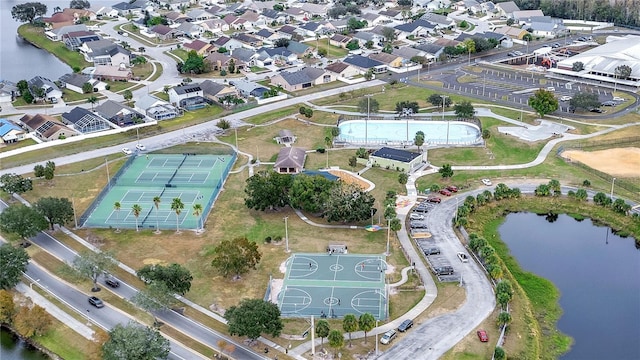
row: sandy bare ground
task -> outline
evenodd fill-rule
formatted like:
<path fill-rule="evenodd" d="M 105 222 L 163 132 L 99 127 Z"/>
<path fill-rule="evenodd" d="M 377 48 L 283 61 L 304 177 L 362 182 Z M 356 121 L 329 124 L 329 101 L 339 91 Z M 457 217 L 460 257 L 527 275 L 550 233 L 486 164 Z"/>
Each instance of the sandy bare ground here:
<path fill-rule="evenodd" d="M 627 148 L 619 148 L 588 152 L 576 150 L 568 150 L 563 152 L 562 157 L 572 160 L 578 161 L 593 168 L 613 176 L 626 177 L 640 177 L 640 148 L 631 147 Z"/>

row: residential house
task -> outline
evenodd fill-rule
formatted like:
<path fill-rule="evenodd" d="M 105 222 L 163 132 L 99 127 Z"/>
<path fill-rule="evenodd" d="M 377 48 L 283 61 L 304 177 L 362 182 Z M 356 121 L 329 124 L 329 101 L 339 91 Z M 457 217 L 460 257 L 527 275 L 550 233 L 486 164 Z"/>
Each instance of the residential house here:
<path fill-rule="evenodd" d="M 95 63 L 93 64 L 95 65 L 130 66 L 132 54 L 131 51 L 125 49 L 121 46 L 110 41 L 110 40 L 103 39 L 101 40 L 93 41 L 84 43 L 78 50 L 83 54 L 86 61 Z"/>
<path fill-rule="evenodd" d="M 273 139 L 277 142 L 276 143 L 281 145 L 290 146 L 295 143 L 296 139 L 296 136 L 289 130 L 283 129 L 278 132 L 278 136 L 277 136 Z"/>
<path fill-rule="evenodd" d="M 315 39 L 316 35 L 319 35 L 323 33 L 324 33 L 324 26 L 320 23 L 311 21 L 301 25 L 297 30 L 297 32 L 301 37 L 305 38 L 314 37 Z"/>
<path fill-rule="evenodd" d="M 301 173 L 304 169 L 304 165 L 306 158 L 306 154 L 305 150 L 300 148 L 294 147 L 282 147 L 279 152 L 276 161 L 274 165 L 274 170 L 281 174 L 297 174 Z"/>
<path fill-rule="evenodd" d="M 77 23 L 82 19 L 92 20 L 96 20 L 96 14 L 91 11 L 87 9 L 77 9 L 65 8 L 63 11 L 55 13 L 50 17 L 43 17 L 42 21 L 47 29 L 57 29 L 66 26 L 73 25 Z"/>
<path fill-rule="evenodd" d="M 235 69 L 243 70 L 246 64 L 234 59 L 230 56 L 226 54 L 216 52 L 212 52 L 204 58 L 210 65 L 211 63 L 211 68 L 216 71 L 222 70 L 223 69 L 227 70 L 230 64 L 233 64 Z"/>
<path fill-rule="evenodd" d="M 451 46 L 455 46 L 453 47 L 460 45 L 460 42 L 455 40 L 445 38 L 442 38 L 438 39 L 431 44 L 433 44 L 444 47 Z"/>
<path fill-rule="evenodd" d="M 256 64 L 263 67 L 274 64 L 281 66 L 294 61 L 297 59 L 297 55 L 288 50 L 284 47 L 279 47 L 277 48 L 262 48 L 257 50 L 256 53 L 258 56 L 256 59 Z"/>
<path fill-rule="evenodd" d="M 154 35 L 159 39 L 164 41 L 175 38 L 178 34 L 178 31 L 166 25 L 160 24 L 158 24 L 149 29 L 149 32 Z"/>
<path fill-rule="evenodd" d="M 13 143 L 22 140 L 26 137 L 26 132 L 22 128 L 8 120 L 4 118 L 0 118 L 0 138 L 2 143 Z"/>
<path fill-rule="evenodd" d="M 463 33 L 459 33 L 461 34 L 457 36 L 455 40 L 462 42 L 465 40 L 469 38 L 480 38 L 488 40 L 490 39 L 494 39 L 498 44 L 502 41 L 509 38 L 505 35 L 500 33 L 494 32 L 483 32 L 485 33 L 476 32 L 475 34 Z"/>
<path fill-rule="evenodd" d="M 454 20 L 446 16 L 428 12 L 428 13 L 424 14 L 420 19 L 426 21 L 431 24 L 434 25 L 436 29 L 449 29 L 453 28 L 457 25 Z"/>
<path fill-rule="evenodd" d="M 349 64 L 342 62 L 338 61 L 333 63 L 326 66 L 325 69 L 327 72 L 333 74 L 337 78 L 348 78 L 346 79 L 352 78 L 361 74 L 361 71 L 355 67 Z"/>
<path fill-rule="evenodd" d="M 114 18 L 118 16 L 118 11 L 109 6 L 97 5 L 90 7 L 90 10 L 94 13 L 95 13 L 97 18 L 107 17 L 112 18 Z"/>
<path fill-rule="evenodd" d="M 91 31 L 78 31 L 74 32 L 70 32 L 62 36 L 62 40 L 67 48 L 72 51 L 76 51 L 80 46 L 86 42 L 96 41 L 101 39 L 99 35 Z"/>
<path fill-rule="evenodd" d="M 253 11 L 246 11 L 245 13 L 238 17 L 243 20 L 244 20 L 244 24 L 243 24 L 245 29 L 252 29 L 260 27 L 264 27 L 267 23 L 266 20 L 257 13 Z"/>
<path fill-rule="evenodd" d="M 213 18 L 215 15 L 201 8 L 196 8 L 189 10 L 186 14 L 186 15 L 190 20 L 191 18 L 191 22 L 201 22 Z"/>
<path fill-rule="evenodd" d="M 399 56 L 382 52 L 377 53 L 373 53 L 368 56 L 369 58 L 380 62 L 387 65 L 389 67 L 396 68 L 400 68 L 404 65 L 403 58 Z"/>
<path fill-rule="evenodd" d="M 279 85 L 287 91 L 291 92 L 308 88 L 317 85 L 328 83 L 336 80 L 334 74 L 333 74 L 322 69 L 311 67 L 305 67 L 294 72 L 282 72 L 272 77 L 270 83 L 275 86 Z"/>
<path fill-rule="evenodd" d="M 77 25 L 73 25 L 65 26 L 47 31 L 45 31 L 45 35 L 49 40 L 54 41 L 61 41 L 66 34 L 73 32 L 77 32 L 88 31 L 88 27 L 84 24 L 79 24 Z"/>
<path fill-rule="evenodd" d="M 195 51 L 198 55 L 205 56 L 212 52 L 213 52 L 214 46 L 206 42 L 199 40 L 195 40 L 187 44 L 186 42 L 183 46 L 186 52 L 187 51 Z"/>
<path fill-rule="evenodd" d="M 205 11 L 209 12 L 211 14 L 216 17 L 219 17 L 226 9 L 223 8 L 219 6 L 211 4 L 211 6 L 205 8 Z M 201 5 L 204 2 L 200 1 Z"/>
<path fill-rule="evenodd" d="M 96 114 L 84 108 L 76 107 L 70 111 L 62 114 L 62 121 L 68 126 L 72 128 L 79 133 L 86 134 L 111 129 L 110 122 Z"/>
<path fill-rule="evenodd" d="M 514 18 L 514 13 L 520 11 L 520 9 L 516 4 L 514 1 L 510 1 L 506 2 L 497 3 L 496 8 L 499 14 L 508 18 Z"/>
<path fill-rule="evenodd" d="M 240 30 L 244 28 L 244 26 L 245 20 L 240 18 L 235 15 L 231 14 L 227 14 L 223 19 L 228 25 L 231 29 Z"/>
<path fill-rule="evenodd" d="M 265 23 L 273 25 L 274 24 L 281 24 L 285 23 L 287 18 L 286 14 L 283 13 L 272 9 L 263 9 L 260 15 L 265 21 Z"/>
<path fill-rule="evenodd" d="M 381 36 L 375 34 L 368 31 L 359 31 L 353 35 L 353 39 L 358 41 L 361 48 L 364 48 L 368 42 L 370 42 L 375 45 L 381 43 L 383 39 Z"/>
<path fill-rule="evenodd" d="M 190 84 L 186 85 L 182 85 L 171 88 L 168 93 L 170 102 L 174 106 L 185 109 L 190 111 L 200 109 L 206 107 L 208 104 L 204 97 L 203 91 L 199 84 Z"/>
<path fill-rule="evenodd" d="M 309 19 L 325 17 L 329 8 L 328 3 L 320 3 L 316 4 L 309 2 L 305 2 L 300 4 L 295 4 L 295 7 L 299 5 L 300 9 L 304 12 L 304 18 Z"/>
<path fill-rule="evenodd" d="M 378 166 L 389 169 L 397 169 L 404 172 L 409 173 L 419 168 L 423 165 L 424 153 L 419 153 L 387 147 L 382 147 L 374 152 L 369 156 L 369 160 L 374 166 Z"/>
<path fill-rule="evenodd" d="M 419 19 L 412 22 L 395 26 L 394 29 L 398 31 L 397 38 L 401 40 L 411 37 L 426 37 L 436 29 L 436 25 L 422 19 Z"/>
<path fill-rule="evenodd" d="M 92 91 L 99 81 L 91 78 L 91 76 L 84 74 L 73 73 L 69 73 L 63 75 L 58 79 L 61 86 L 62 87 L 80 94 L 84 94 L 83 88 L 84 84 L 89 83 L 92 89 Z"/>
<path fill-rule="evenodd" d="M 347 44 L 351 41 L 351 37 L 339 34 L 334 34 L 329 40 L 329 44 L 335 46 L 343 48 L 345 48 Z"/>
<path fill-rule="evenodd" d="M 286 49 L 296 55 L 300 58 L 312 52 L 312 48 L 309 45 L 295 41 L 289 41 L 289 43 Z"/>
<path fill-rule="evenodd" d="M 230 29 L 228 24 L 223 20 L 218 18 L 214 18 L 216 19 L 211 19 L 204 21 L 199 24 L 201 28 L 205 31 L 209 31 L 213 33 L 218 33 L 227 31 Z"/>
<path fill-rule="evenodd" d="M 20 118 L 20 121 L 28 131 L 35 133 L 37 137 L 44 141 L 47 141 L 66 138 L 77 134 L 74 130 L 66 126 L 54 117 L 46 114 L 39 114 L 33 115 L 27 114 Z"/>
<path fill-rule="evenodd" d="M 134 2 L 134 3 L 125 2 L 121 2 L 116 4 L 112 6 L 113 9 L 117 11 L 119 16 L 126 17 L 124 16 L 131 15 L 138 16 L 142 15 L 142 7 Z"/>
<path fill-rule="evenodd" d="M 256 33 L 252 35 L 264 42 L 262 43 L 268 42 L 270 43 L 274 41 L 278 38 L 274 33 L 267 29 L 262 29 Z"/>
<path fill-rule="evenodd" d="M 233 79 L 229 83 L 234 86 L 240 95 L 246 98 L 253 97 L 258 98 L 262 98 L 265 92 L 269 91 L 269 89 L 259 84 L 246 80 L 239 79 Z"/>
<path fill-rule="evenodd" d="M 459 11 L 461 8 L 467 10 L 471 10 L 471 12 L 475 14 L 476 13 L 482 12 L 482 8 L 479 2 L 475 0 L 463 0 L 461 1 L 462 5 L 458 7 Z"/>
<path fill-rule="evenodd" d="M 443 52 L 445 47 L 444 45 L 441 45 L 434 42 L 434 43 L 421 44 L 416 46 L 415 45 L 415 49 L 424 52 L 425 56 L 428 60 L 433 61 L 436 59 L 438 59 Z"/>
<path fill-rule="evenodd" d="M 405 63 L 410 61 L 414 57 L 426 57 L 427 54 L 423 51 L 416 48 L 408 47 L 409 46 L 405 46 L 397 49 L 393 48 L 392 54 L 396 56 L 401 57 Z"/>
<path fill-rule="evenodd" d="M 300 8 L 290 7 L 286 9 L 285 8 L 284 12 L 290 21 L 291 20 L 297 22 L 308 21 L 308 19 L 306 16 L 305 11 Z"/>
<path fill-rule="evenodd" d="M 166 14 L 165 15 L 166 20 L 167 19 L 170 24 L 180 24 L 187 21 L 191 20 L 191 18 L 185 14 L 181 12 L 177 11 L 172 11 Z"/>
<path fill-rule="evenodd" d="M 146 94 L 137 99 L 135 103 L 135 108 L 140 111 L 145 113 L 149 117 L 153 119 L 158 121 L 172 119 L 181 115 L 179 110 L 174 106 L 163 100 L 151 95 Z"/>
<path fill-rule="evenodd" d="M 235 59 L 237 63 L 243 63 L 250 67 L 256 65 L 256 59 L 260 56 L 253 50 L 242 48 L 238 48 L 231 51 L 231 57 Z"/>
<path fill-rule="evenodd" d="M 34 94 L 35 89 L 42 89 L 44 94 L 42 99 L 49 102 L 55 103 L 62 98 L 62 92 L 54 82 L 47 78 L 40 76 L 36 76 L 29 80 L 28 81 L 28 86 L 30 91 L 34 98 L 38 99 L 39 98 L 35 92 Z"/>
<path fill-rule="evenodd" d="M 20 94 L 20 93 L 15 83 L 5 80 L 0 80 L 0 103 L 11 102 L 15 100 Z"/>
<path fill-rule="evenodd" d="M 494 3 L 490 1 L 488 1 L 480 4 L 481 7 L 483 12 L 488 13 L 494 13 L 497 11 L 496 7 Z"/>
<path fill-rule="evenodd" d="M 127 106 L 111 100 L 107 100 L 95 108 L 95 112 L 105 119 L 106 119 L 116 125 L 121 126 L 125 126 L 134 124 L 138 122 L 144 122 L 144 115 Z"/>
<path fill-rule="evenodd" d="M 451 1 L 449 0 L 433 0 L 424 5 L 424 6 L 427 10 L 432 12 L 437 11 L 441 9 L 445 9 L 451 6 Z"/>
<path fill-rule="evenodd" d="M 185 36 L 188 38 L 197 38 L 204 33 L 204 29 L 199 25 L 189 22 L 184 22 L 179 25 L 175 30 L 177 36 Z"/>
<path fill-rule="evenodd" d="M 242 43 L 244 48 L 255 49 L 261 46 L 262 46 L 262 41 L 259 39 L 255 37 L 245 33 L 241 33 L 233 36 L 234 39 Z"/>
<path fill-rule="evenodd" d="M 236 49 L 239 49 L 243 47 L 243 43 L 235 39 L 227 37 L 228 36 L 222 36 L 217 39 L 213 41 L 213 45 L 215 46 L 217 50 L 221 48 L 225 48 L 227 51 L 232 52 Z"/>
<path fill-rule="evenodd" d="M 206 80 L 199 84 L 203 92 L 203 96 L 209 100 L 221 103 L 222 101 L 221 99 L 227 96 L 239 96 L 235 88 L 209 80 Z"/>
<path fill-rule="evenodd" d="M 372 26 L 384 24 L 389 22 L 388 18 L 385 16 L 375 12 L 369 12 L 362 14 L 360 17 L 361 19 L 367 21 L 368 26 Z"/>
<path fill-rule="evenodd" d="M 566 26 L 563 24 L 561 19 L 557 19 L 546 16 L 540 17 L 533 18 L 529 26 L 529 28 L 533 30 L 532 34 L 537 37 L 541 37 L 552 38 L 559 37 L 563 36 L 569 32 Z"/>
<path fill-rule="evenodd" d="M 288 39 L 292 39 L 296 34 L 296 27 L 289 25 L 285 25 L 278 29 L 277 32 L 280 36 Z"/>
<path fill-rule="evenodd" d="M 107 65 L 96 65 L 92 75 L 96 79 L 100 80 L 117 81 L 127 81 L 132 79 L 133 74 L 130 68 L 123 67 L 119 66 Z"/>
<path fill-rule="evenodd" d="M 503 26 L 495 29 L 494 32 L 499 34 L 503 34 L 513 39 L 517 39 L 522 40 L 524 36 L 528 33 L 525 29 L 509 26 Z"/>
<path fill-rule="evenodd" d="M 378 14 L 385 17 L 386 19 L 384 23 L 403 20 L 402 12 L 398 10 L 393 10 L 389 9 L 387 10 L 379 11 Z"/>
<path fill-rule="evenodd" d="M 196 4 L 196 0 L 161 0 L 159 1 L 160 7 L 163 7 L 167 9 L 175 10 L 179 10 L 183 8 L 187 8 L 191 6 Z"/>
<path fill-rule="evenodd" d="M 521 24 L 524 28 L 525 27 L 531 24 L 533 18 L 537 18 L 544 17 L 542 10 L 520 10 L 522 11 L 517 11 L 513 13 L 513 17 L 517 24 Z"/>
<path fill-rule="evenodd" d="M 355 67 L 364 72 L 366 72 L 370 70 L 374 73 L 382 73 L 387 71 L 387 65 L 381 62 L 359 55 L 353 55 L 345 58 L 343 62 L 351 65 Z"/>
<path fill-rule="evenodd" d="M 340 18 L 342 19 L 337 19 L 329 21 L 323 24 L 325 27 L 331 31 L 340 32 L 344 32 L 342 31 L 348 30 L 348 18 Z"/>

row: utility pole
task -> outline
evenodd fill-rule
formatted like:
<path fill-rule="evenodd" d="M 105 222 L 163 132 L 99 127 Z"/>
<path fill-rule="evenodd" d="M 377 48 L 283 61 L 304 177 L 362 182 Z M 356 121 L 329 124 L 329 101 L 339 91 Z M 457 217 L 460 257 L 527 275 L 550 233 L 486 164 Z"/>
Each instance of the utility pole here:
<path fill-rule="evenodd" d="M 442 99 L 442 108 L 443 106 L 442 113 L 442 121 L 445 121 L 444 116 L 444 112 L 446 100 L 449 97 L 445 95 L 440 95 L 440 96 Z M 449 121 L 447 121 L 447 126 L 446 141 L 447 146 L 449 142 Z"/>
<path fill-rule="evenodd" d="M 288 216 L 286 216 L 284 217 L 285 225 L 285 234 L 286 252 L 288 253 L 290 252 L 289 248 L 288 239 Z"/>

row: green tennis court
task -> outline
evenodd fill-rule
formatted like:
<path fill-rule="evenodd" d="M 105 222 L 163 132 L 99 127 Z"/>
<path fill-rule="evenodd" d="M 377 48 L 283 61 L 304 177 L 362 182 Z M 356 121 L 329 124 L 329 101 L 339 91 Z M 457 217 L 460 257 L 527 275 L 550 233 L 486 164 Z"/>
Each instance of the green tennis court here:
<path fill-rule="evenodd" d="M 235 159 L 235 154 L 217 155 L 199 155 L 190 154 L 151 154 L 131 157 L 103 190 L 81 218 L 81 226 L 92 227 L 136 228 L 136 222 L 140 228 L 174 229 L 179 225 L 181 229 L 195 229 L 203 227 L 202 220 L 206 218 L 222 186 Z M 171 206 L 174 198 L 179 198 L 185 207 L 178 216 Z M 193 207 L 196 203 L 202 205 L 203 211 L 199 218 L 193 215 Z M 137 217 L 133 214 L 133 205 L 138 205 L 143 209 Z M 157 209 L 153 201 L 158 195 L 161 201 Z M 114 204 L 120 202 L 120 210 L 115 209 Z"/>
<path fill-rule="evenodd" d="M 278 296 L 278 302 L 281 313 L 286 317 L 306 317 L 312 315 L 323 318 L 341 318 L 347 314 L 353 314 L 357 316 L 364 313 L 370 313 L 377 319 L 382 320 L 388 317 L 388 295 L 385 284 L 385 271 L 387 267 L 383 256 L 379 255 L 313 254 L 300 253 L 294 255 L 287 260 L 287 269 L 282 289 Z"/>

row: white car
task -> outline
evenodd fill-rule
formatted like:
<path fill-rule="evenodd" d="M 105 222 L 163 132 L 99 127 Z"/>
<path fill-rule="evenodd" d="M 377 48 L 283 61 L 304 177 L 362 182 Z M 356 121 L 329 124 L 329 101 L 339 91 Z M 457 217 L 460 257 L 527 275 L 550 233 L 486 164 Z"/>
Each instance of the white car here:
<path fill-rule="evenodd" d="M 124 147 L 126 148 L 122 148 L 122 152 L 126 155 L 131 155 L 132 153 L 132 151 L 128 148 Z"/>
<path fill-rule="evenodd" d="M 491 180 L 486 178 L 481 180 L 483 184 L 487 186 L 491 186 L 492 184 Z"/>
<path fill-rule="evenodd" d="M 410 220 L 424 220 L 424 215 L 415 213 L 411 213 L 410 216 Z"/>
<path fill-rule="evenodd" d="M 138 144 L 140 143 L 136 144 L 136 149 L 140 151 L 145 151 L 146 149 L 146 147 L 142 144 Z"/>
<path fill-rule="evenodd" d="M 624 98 L 620 97 L 616 97 L 618 96 L 614 97 L 613 96 L 612 101 L 617 101 L 624 102 L 625 100 Z"/>
<path fill-rule="evenodd" d="M 554 92 L 555 90 L 555 88 L 553 87 L 547 87 L 547 91 Z"/>
<path fill-rule="evenodd" d="M 383 336 L 382 337 L 381 336 L 380 343 L 385 344 L 385 345 L 390 343 L 396 336 L 397 334 L 395 330 L 390 330 L 386 332 L 385 332 Z"/>
<path fill-rule="evenodd" d="M 468 257 L 465 253 L 459 252 L 458 251 L 457 256 L 463 264 L 468 262 Z"/>
<path fill-rule="evenodd" d="M 560 99 L 560 101 L 569 101 L 573 98 L 570 96 L 564 95 L 566 96 L 562 96 Z"/>

